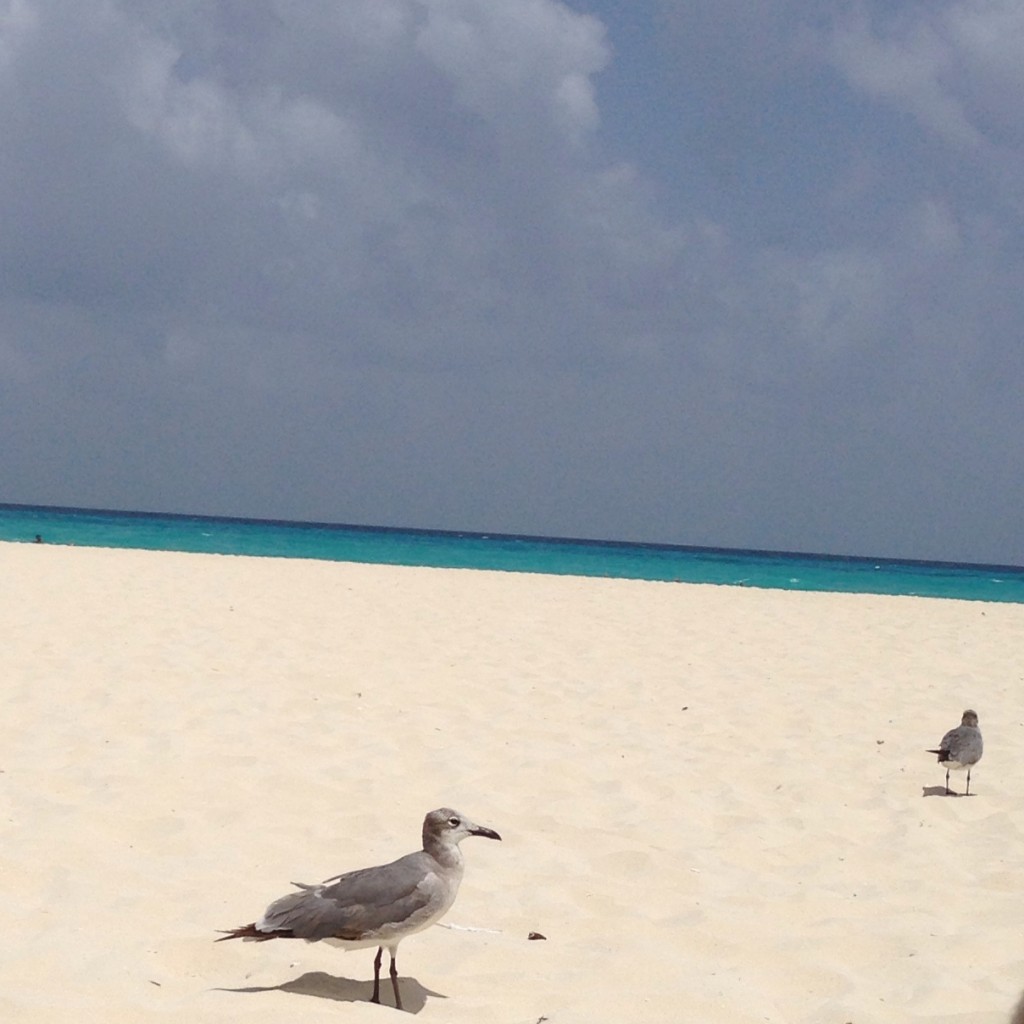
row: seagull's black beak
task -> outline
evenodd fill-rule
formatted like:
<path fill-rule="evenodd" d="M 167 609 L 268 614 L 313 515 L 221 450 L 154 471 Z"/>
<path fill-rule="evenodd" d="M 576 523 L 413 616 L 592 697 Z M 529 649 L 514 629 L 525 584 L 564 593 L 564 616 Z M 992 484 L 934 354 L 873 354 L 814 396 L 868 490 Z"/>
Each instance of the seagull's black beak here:
<path fill-rule="evenodd" d="M 470 831 L 469 835 L 479 836 L 500 841 L 502 837 L 494 830 L 481 826 L 474 826 Z"/>

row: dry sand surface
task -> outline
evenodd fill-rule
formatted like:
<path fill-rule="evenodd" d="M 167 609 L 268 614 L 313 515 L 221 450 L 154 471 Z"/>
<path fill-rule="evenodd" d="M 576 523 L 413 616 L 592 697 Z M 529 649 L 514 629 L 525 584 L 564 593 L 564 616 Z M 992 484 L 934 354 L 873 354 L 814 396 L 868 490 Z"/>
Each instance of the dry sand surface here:
<path fill-rule="evenodd" d="M 250 922 L 289 887 L 414 851 L 425 811 L 446 804 L 503 833 L 503 844 L 468 838 L 463 888 L 446 922 L 404 942 L 398 958 L 406 1007 L 425 1021 L 514 1024 L 647 1021 L 797 1024 L 1007 1024 L 1024 988 L 1024 606 L 270 559 L 0 544 L 3 716 L 0 725 L 0 817 L 3 923 L 0 929 L 0 1018 L 8 1022 L 356 1022 L 397 1020 L 386 978 L 382 1006 L 369 1004 L 373 953 L 296 942 L 214 943 L 215 930 Z M 943 797 L 943 771 L 927 753 L 967 706 L 978 710 L 987 748 L 967 798 Z"/>

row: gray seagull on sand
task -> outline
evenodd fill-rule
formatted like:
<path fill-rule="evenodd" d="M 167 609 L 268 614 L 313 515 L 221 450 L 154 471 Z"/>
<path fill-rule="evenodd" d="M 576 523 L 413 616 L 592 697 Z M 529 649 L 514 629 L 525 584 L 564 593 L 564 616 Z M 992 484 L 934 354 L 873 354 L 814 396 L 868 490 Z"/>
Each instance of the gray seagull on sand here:
<path fill-rule="evenodd" d="M 422 850 L 381 866 L 362 869 L 335 876 L 318 885 L 294 883 L 300 891 L 281 897 L 269 905 L 260 920 L 226 932 L 219 941 L 237 938 L 253 941 L 287 938 L 303 939 L 308 942 L 323 941 L 347 950 L 377 946 L 372 1002 L 379 1003 L 380 970 L 383 948 L 390 952 L 390 972 L 397 1009 L 402 1009 L 395 955 L 399 941 L 436 923 L 453 905 L 462 877 L 464 860 L 458 844 L 469 835 L 501 840 L 497 831 L 472 823 L 467 817 L 447 807 L 428 812 L 422 827 Z"/>
<path fill-rule="evenodd" d="M 950 796 L 949 781 L 949 770 L 967 770 L 966 795 L 969 795 L 971 767 L 981 759 L 983 752 L 983 742 L 981 732 L 978 726 L 978 717 L 975 711 L 968 709 L 963 712 L 961 725 L 948 731 L 943 737 L 938 748 L 927 751 L 938 756 L 938 763 L 946 765 L 946 794 Z"/>

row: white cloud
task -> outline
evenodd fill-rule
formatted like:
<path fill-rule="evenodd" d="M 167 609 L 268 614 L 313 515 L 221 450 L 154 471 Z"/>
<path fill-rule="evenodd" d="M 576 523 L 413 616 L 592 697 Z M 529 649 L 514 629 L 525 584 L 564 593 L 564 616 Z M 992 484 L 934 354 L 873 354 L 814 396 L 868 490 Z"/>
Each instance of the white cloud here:
<path fill-rule="evenodd" d="M 940 24 L 929 18 L 915 19 L 894 16 L 889 23 L 875 26 L 866 10 L 858 9 L 857 13 L 836 28 L 832 42 L 832 59 L 853 85 L 873 98 L 884 100 L 919 119 L 924 125 L 950 142 L 973 147 L 981 146 L 984 138 L 971 122 L 962 103 L 948 87 L 947 82 L 954 68 L 955 54 Z"/>
<path fill-rule="evenodd" d="M 51 191 L 72 195 L 93 247 L 121 220 L 120 211 L 152 194 L 196 258 L 155 302 L 164 309 L 186 303 L 223 317 L 264 315 L 265 326 L 325 334 L 329 322 L 397 356 L 403 342 L 420 352 L 423 324 L 461 314 L 484 319 L 519 303 L 511 290 L 550 244 L 576 252 L 585 265 L 591 245 L 599 261 L 606 246 L 588 210 L 580 221 L 564 201 L 580 191 L 600 199 L 602 167 L 580 148 L 598 121 L 590 78 L 609 58 L 600 24 L 552 1 L 323 3 L 299 8 L 268 3 L 236 8 L 179 3 L 122 5 L 83 2 L 72 9 L 54 0 L 39 0 L 31 12 L 38 27 L 32 39 L 11 29 L 7 36 L 15 76 L 24 84 L 39 76 L 41 67 L 87 35 L 91 49 L 76 55 L 78 103 L 88 103 L 97 121 L 89 138 L 82 127 L 77 160 L 50 163 Z M 26 93 L 24 109 L 7 106 L 22 135 L 13 147 L 66 145 L 66 131 Z M 104 175 L 80 176 L 81 161 L 121 164 L 134 161 L 135 181 L 126 191 L 104 188 Z M 127 261 L 148 257 L 150 245 L 175 247 L 173 238 L 148 237 L 141 222 L 119 244 Z M 26 232 L 41 241 L 54 229 L 46 209 L 35 203 L 24 210 Z M 45 67 L 51 95 L 61 97 L 71 65 Z M 440 330 L 445 347 L 476 346 L 459 331 Z M 346 347 L 331 337 L 335 358 Z M 556 222 L 562 238 L 547 235 Z"/>
<path fill-rule="evenodd" d="M 5 0 L 0 10 L 0 71 L 8 69 L 20 48 L 25 45 L 25 41 L 35 28 L 38 20 L 34 5 L 27 0 Z"/>
<path fill-rule="evenodd" d="M 417 36 L 417 49 L 453 82 L 459 102 L 472 112 L 493 123 L 506 124 L 524 120 L 536 130 L 540 121 L 560 128 L 571 141 L 579 141 L 597 125 L 598 116 L 590 77 L 604 67 L 610 57 L 600 22 L 545 0 L 521 0 L 517 3 L 480 4 L 474 0 L 422 0 L 428 16 Z"/>
<path fill-rule="evenodd" d="M 1024 143 L 1024 124 L 1016 98 L 1024 87 L 1024 9 L 1012 0 L 944 0 L 924 5 L 858 4 L 849 15 L 837 18 L 831 40 L 831 57 L 853 86 L 918 118 L 922 125 L 950 143 L 980 150 Z"/>

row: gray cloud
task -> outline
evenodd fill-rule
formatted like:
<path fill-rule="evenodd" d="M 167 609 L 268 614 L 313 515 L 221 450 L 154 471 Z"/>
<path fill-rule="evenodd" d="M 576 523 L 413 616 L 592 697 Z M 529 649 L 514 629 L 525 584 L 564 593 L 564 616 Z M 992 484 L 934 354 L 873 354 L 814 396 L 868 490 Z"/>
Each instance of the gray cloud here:
<path fill-rule="evenodd" d="M 1009 5 L 888 6 L 776 5 L 751 22 L 735 4 L 663 4 L 647 51 L 622 55 L 615 20 L 596 3 L 585 13 L 551 0 L 357 0 L 300 4 L 25 0 L 0 15 L 0 205 L 0 421 L 2 500 L 996 561 L 1024 561 L 1012 511 L 1022 499 L 1020 298 L 1019 119 L 1005 93 L 1020 77 Z M 618 63 L 649 62 L 641 93 L 603 99 Z"/>

